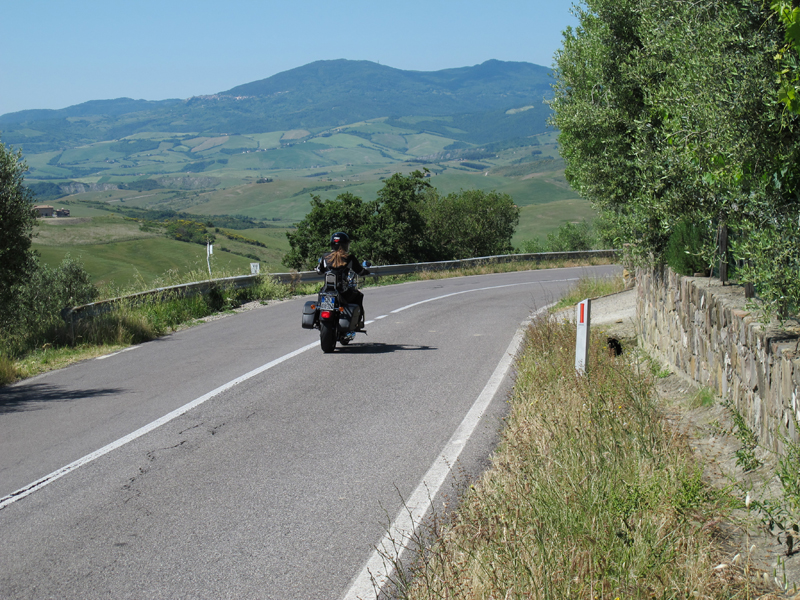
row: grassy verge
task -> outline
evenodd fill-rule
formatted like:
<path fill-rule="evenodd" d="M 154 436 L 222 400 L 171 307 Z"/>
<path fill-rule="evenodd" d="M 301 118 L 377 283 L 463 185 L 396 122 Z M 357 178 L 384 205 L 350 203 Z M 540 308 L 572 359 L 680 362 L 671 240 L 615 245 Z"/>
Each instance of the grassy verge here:
<path fill-rule="evenodd" d="M 247 302 L 280 299 L 317 293 L 319 283 L 281 284 L 265 275 L 257 286 L 243 290 L 221 288 L 207 298 L 180 299 L 175 297 L 154 299 L 135 305 L 123 301 L 111 312 L 81 322 L 75 331 L 69 330 L 66 325 L 54 327 L 42 346 L 23 352 L 4 352 L 0 343 L 0 386 L 83 360 L 105 354 L 164 335 L 212 314 L 232 310 Z M 406 275 L 362 278 L 362 287 L 381 286 L 407 282 L 515 271 L 592 265 L 611 264 L 609 259 L 593 259 L 588 261 L 517 262 L 479 265 L 465 269 L 441 271 L 427 271 Z M 141 277 L 125 289 L 108 285 L 101 289 L 101 298 L 121 297 L 149 289 L 172 286 L 207 279 L 207 273 L 201 270 L 186 272 L 168 271 L 154 282 L 147 282 Z M 231 273 L 215 273 L 215 277 L 229 277 Z"/>
<path fill-rule="evenodd" d="M 504 431 L 490 469 L 461 496 L 458 510 L 445 521 L 437 516 L 419 537 L 412 559 L 396 576 L 397 594 L 404 599 L 518 599 L 747 598 L 760 596 L 756 574 L 741 567 L 718 568 L 715 540 L 716 523 L 735 503 L 728 495 L 713 490 L 702 481 L 702 468 L 683 441 L 668 428 L 656 400 L 653 368 L 633 351 L 611 358 L 602 338 L 593 340 L 586 376 L 574 374 L 575 325 L 542 318 L 529 327 L 526 349 L 518 360 L 516 382 Z"/>
<path fill-rule="evenodd" d="M 564 296 L 555 305 L 552 310 L 555 311 L 572 306 L 587 298 L 595 298 L 623 291 L 624 289 L 624 282 L 622 277 L 616 277 L 614 278 L 583 278 Z"/>

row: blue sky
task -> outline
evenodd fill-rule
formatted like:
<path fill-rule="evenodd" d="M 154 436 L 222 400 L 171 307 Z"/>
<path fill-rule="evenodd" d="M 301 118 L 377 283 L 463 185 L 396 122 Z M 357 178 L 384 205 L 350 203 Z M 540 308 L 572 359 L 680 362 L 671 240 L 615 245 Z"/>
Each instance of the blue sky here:
<path fill-rule="evenodd" d="M 33 108 L 61 108 L 90 100 L 126 97 L 157 100 L 216 93 L 318 60 L 339 59 L 368 60 L 401 69 L 427 71 L 475 65 L 490 59 L 529 62 L 552 67 L 554 52 L 561 46 L 561 31 L 577 22 L 570 12 L 572 0 L 424 0 L 325 0 L 215 0 L 28 0 L 4 3 L 0 24 L 0 114 Z"/>

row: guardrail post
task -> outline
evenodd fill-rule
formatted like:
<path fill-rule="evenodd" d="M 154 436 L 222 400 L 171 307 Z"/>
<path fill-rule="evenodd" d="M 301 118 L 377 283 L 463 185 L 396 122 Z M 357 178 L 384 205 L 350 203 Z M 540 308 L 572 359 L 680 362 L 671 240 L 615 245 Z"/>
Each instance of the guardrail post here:
<path fill-rule="evenodd" d="M 588 360 L 590 325 L 591 299 L 585 299 L 578 304 L 576 308 L 577 336 L 576 343 L 575 368 L 578 373 L 584 374 Z"/>

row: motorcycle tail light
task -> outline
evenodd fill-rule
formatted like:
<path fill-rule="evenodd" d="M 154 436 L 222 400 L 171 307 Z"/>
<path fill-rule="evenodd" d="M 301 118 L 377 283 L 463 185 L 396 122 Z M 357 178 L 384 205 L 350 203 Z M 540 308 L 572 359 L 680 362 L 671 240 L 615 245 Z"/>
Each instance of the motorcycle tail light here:
<path fill-rule="evenodd" d="M 330 319 L 331 317 L 331 312 L 329 311 L 322 311 L 320 316 L 321 316 L 322 319 Z"/>

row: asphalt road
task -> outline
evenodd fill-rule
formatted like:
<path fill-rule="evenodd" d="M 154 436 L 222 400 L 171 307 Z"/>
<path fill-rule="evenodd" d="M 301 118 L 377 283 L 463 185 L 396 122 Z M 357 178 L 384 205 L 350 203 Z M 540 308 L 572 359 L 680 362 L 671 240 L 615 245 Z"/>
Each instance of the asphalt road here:
<path fill-rule="evenodd" d="M 288 301 L 206 323 L 105 358 L 92 360 L 0 390 L 0 598 L 169 598 L 338 599 L 347 594 L 388 527 L 487 385 L 521 323 L 533 312 L 558 298 L 579 276 L 615 273 L 615 266 L 486 275 L 365 289 L 369 334 L 327 356 L 318 347 L 318 332 L 300 329 L 303 300 Z M 502 416 L 510 380 L 507 376 L 458 458 L 458 474 L 435 499 L 440 503 L 452 495 L 456 479 L 473 476 L 484 468 Z M 25 495 L 16 493 L 69 464 L 73 467 Z"/>

